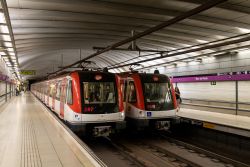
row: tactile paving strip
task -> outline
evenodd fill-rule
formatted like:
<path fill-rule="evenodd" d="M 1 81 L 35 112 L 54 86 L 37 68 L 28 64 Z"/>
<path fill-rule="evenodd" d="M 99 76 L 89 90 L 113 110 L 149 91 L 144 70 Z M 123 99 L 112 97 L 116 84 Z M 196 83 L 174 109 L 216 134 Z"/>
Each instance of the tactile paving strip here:
<path fill-rule="evenodd" d="M 21 167 L 41 167 L 42 165 L 41 161 L 37 144 L 36 139 L 34 128 L 32 122 L 32 120 L 30 120 L 27 118 L 28 116 L 29 115 L 25 114 L 25 121 L 23 121 L 22 130 L 22 137 L 21 156 Z"/>

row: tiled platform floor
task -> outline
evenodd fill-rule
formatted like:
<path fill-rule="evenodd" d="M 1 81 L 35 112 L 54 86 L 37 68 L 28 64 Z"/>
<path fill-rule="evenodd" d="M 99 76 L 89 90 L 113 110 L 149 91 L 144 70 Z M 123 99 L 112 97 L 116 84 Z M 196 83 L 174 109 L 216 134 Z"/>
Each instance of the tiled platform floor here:
<path fill-rule="evenodd" d="M 90 166 L 88 162 L 83 164 L 77 157 L 74 153 L 72 146 L 68 145 L 60 133 L 60 129 L 55 126 L 49 119 L 41 105 L 30 93 L 26 93 L 26 94 L 13 98 L 10 102 L 0 107 L 0 167 L 63 167 L 71 167 Z"/>
<path fill-rule="evenodd" d="M 206 111 L 197 110 L 184 108 L 181 108 L 177 115 L 181 117 L 187 118 L 204 121 L 222 125 L 224 125 L 237 128 L 248 130 L 250 130 L 250 117 L 228 114 L 219 113 Z"/>

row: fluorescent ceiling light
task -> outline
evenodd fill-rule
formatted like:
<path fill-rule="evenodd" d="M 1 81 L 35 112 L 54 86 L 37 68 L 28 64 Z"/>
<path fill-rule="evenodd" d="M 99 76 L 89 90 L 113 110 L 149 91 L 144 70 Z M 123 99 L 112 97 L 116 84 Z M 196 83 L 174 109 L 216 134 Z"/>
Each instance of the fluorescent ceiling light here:
<path fill-rule="evenodd" d="M 177 66 L 182 66 L 188 64 L 184 62 L 177 62 L 177 64 L 176 62 Z"/>
<path fill-rule="evenodd" d="M 1 24 L 0 29 L 2 33 L 6 33 L 9 34 L 9 30 L 7 25 L 2 25 Z"/>
<path fill-rule="evenodd" d="M 196 41 L 200 43 L 206 43 L 210 41 L 202 40 L 197 39 Z"/>
<path fill-rule="evenodd" d="M 193 62 L 189 62 L 189 65 L 196 65 L 200 63 L 196 61 L 191 61 Z"/>
<path fill-rule="evenodd" d="M 12 48 L 8 48 L 6 49 L 10 52 L 14 52 L 14 49 Z"/>
<path fill-rule="evenodd" d="M 11 39 L 10 35 L 2 35 L 3 40 L 6 41 L 11 41 Z"/>
<path fill-rule="evenodd" d="M 222 39 L 227 38 L 226 36 L 218 35 L 214 35 L 214 37 L 218 39 Z"/>
<path fill-rule="evenodd" d="M 210 56 L 205 59 L 209 60 L 214 60 L 216 58 L 214 56 Z"/>
<path fill-rule="evenodd" d="M 3 59 L 6 61 L 10 59 L 7 57 L 3 57 Z"/>
<path fill-rule="evenodd" d="M 159 60 L 154 60 L 154 62 L 159 63 L 165 63 L 165 61 L 161 59 L 157 59 Z"/>
<path fill-rule="evenodd" d="M 15 53 L 13 52 L 9 52 L 9 55 L 15 56 Z"/>
<path fill-rule="evenodd" d="M 179 44 L 185 47 L 189 47 L 193 45 L 185 44 Z M 177 49 L 179 48 L 175 48 L 173 49 Z"/>
<path fill-rule="evenodd" d="M 0 55 L 6 55 L 6 53 L 4 52 L 0 52 Z"/>
<path fill-rule="evenodd" d="M 4 45 L 7 47 L 12 47 L 12 43 L 10 42 L 4 42 Z"/>
<path fill-rule="evenodd" d="M 250 29 L 242 28 L 236 28 L 242 33 L 250 33 Z"/>
<path fill-rule="evenodd" d="M 4 13 L 0 13 L 0 23 L 6 23 L 6 22 L 5 18 Z"/>

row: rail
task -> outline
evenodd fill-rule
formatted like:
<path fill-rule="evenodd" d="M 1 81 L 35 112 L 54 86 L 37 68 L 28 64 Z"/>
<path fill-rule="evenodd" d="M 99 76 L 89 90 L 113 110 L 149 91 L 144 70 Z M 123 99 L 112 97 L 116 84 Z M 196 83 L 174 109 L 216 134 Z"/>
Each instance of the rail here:
<path fill-rule="evenodd" d="M 0 98 L 5 97 L 5 96 L 10 94 L 14 92 L 9 92 L 7 93 L 6 93 L 2 95 L 0 95 Z"/>
<path fill-rule="evenodd" d="M 227 163 L 237 167 L 249 167 L 249 165 L 239 161 L 232 159 L 216 153 L 210 151 L 196 146 L 180 140 L 174 138 L 169 136 L 163 135 L 165 134 L 159 134 L 159 133 L 157 134 L 168 141 L 172 142 L 184 147 L 184 148 L 195 151 L 196 152 L 206 155 L 208 157 L 212 157 L 217 159 L 225 163 Z"/>

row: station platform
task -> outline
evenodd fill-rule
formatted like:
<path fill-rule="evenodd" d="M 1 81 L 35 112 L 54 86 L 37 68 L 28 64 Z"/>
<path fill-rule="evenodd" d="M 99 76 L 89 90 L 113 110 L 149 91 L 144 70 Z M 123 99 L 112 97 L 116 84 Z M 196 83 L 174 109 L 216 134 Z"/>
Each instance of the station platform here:
<path fill-rule="evenodd" d="M 185 108 L 180 108 L 179 112 L 178 110 L 177 116 L 183 119 L 189 120 L 193 123 L 202 123 L 202 126 L 206 128 L 232 133 L 248 137 L 250 137 L 250 117 L 237 115 L 219 113 L 207 111 L 198 110 Z"/>
<path fill-rule="evenodd" d="M 88 166 L 86 167 L 97 166 L 101 166 L 88 153 L 85 149 L 78 147 L 79 143 L 75 142 L 74 139 L 70 138 L 66 132 L 53 120 L 52 115 L 30 92 L 16 97 L 0 107 L 0 166 L 4 167 L 77 167 Z"/>

